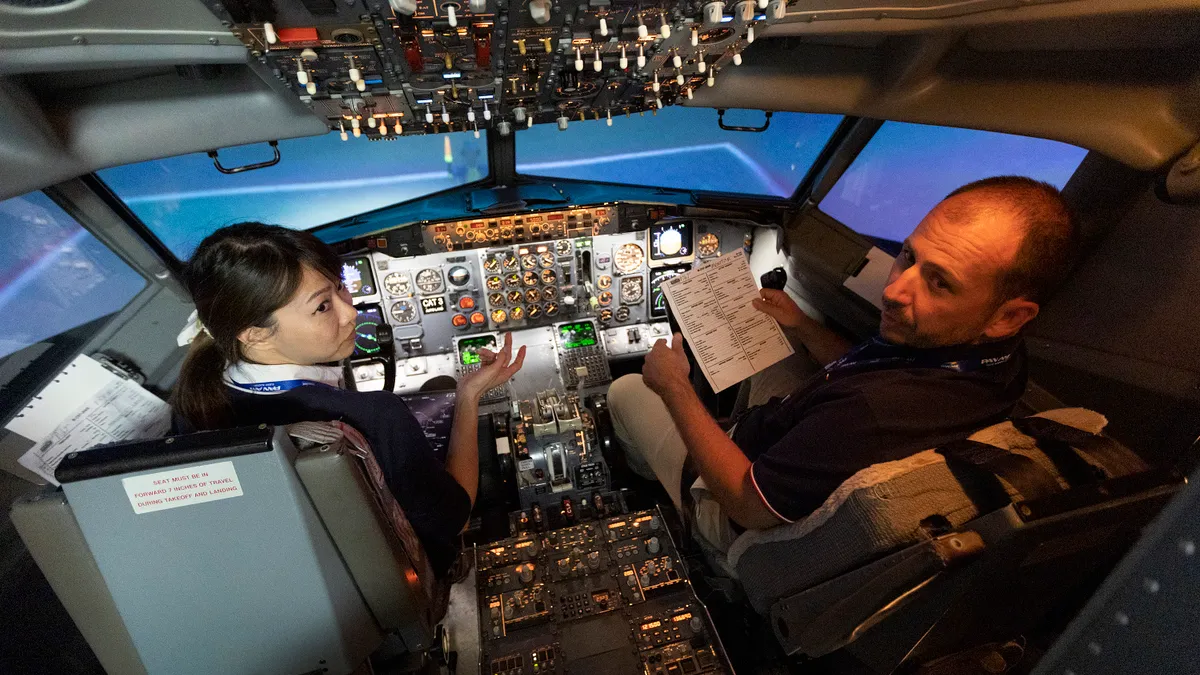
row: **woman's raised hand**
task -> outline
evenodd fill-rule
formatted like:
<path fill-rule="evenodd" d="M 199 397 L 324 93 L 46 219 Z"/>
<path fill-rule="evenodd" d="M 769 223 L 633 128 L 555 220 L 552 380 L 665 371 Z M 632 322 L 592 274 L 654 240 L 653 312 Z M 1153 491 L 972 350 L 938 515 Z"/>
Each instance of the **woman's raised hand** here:
<path fill-rule="evenodd" d="M 521 346 L 514 360 L 512 353 L 511 333 L 505 333 L 502 348 L 497 352 L 481 349 L 478 352 L 482 365 L 480 369 L 468 375 L 459 382 L 458 387 L 459 394 L 478 400 L 486 392 L 505 383 L 522 367 L 527 347 Z"/>

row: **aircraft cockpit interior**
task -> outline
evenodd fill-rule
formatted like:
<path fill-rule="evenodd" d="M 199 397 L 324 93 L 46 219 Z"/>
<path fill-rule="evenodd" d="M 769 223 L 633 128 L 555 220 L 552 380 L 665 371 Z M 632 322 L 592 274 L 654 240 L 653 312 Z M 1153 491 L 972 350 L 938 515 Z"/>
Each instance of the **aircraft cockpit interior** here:
<path fill-rule="evenodd" d="M 0 503 L 0 673 L 374 675 L 398 673 L 671 675 L 1196 672 L 1200 510 L 1200 1 L 881 0 L 0 0 Z"/>

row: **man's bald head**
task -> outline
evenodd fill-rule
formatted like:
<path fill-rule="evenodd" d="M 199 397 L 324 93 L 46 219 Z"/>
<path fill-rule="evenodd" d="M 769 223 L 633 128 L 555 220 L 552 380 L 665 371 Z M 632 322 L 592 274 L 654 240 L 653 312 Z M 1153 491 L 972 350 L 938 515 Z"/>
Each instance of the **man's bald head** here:
<path fill-rule="evenodd" d="M 1047 183 L 1021 176 L 999 176 L 973 182 L 952 191 L 939 206 L 949 220 L 960 222 L 976 221 L 986 216 L 1001 217 L 1017 226 L 1024 234 L 1012 263 L 1000 277 L 997 290 L 999 299 L 1024 298 L 1039 304 L 1044 303 L 1064 281 L 1075 260 L 1079 243 L 1078 229 L 1070 210 L 1057 188 Z"/>

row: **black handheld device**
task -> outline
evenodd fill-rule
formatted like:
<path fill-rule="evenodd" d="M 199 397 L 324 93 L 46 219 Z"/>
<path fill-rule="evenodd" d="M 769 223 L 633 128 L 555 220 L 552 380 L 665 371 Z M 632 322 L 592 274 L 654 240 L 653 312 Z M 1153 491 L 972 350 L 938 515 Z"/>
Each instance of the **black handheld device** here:
<path fill-rule="evenodd" d="M 781 267 L 777 267 L 762 274 L 760 278 L 760 283 L 762 288 L 768 288 L 776 290 L 784 290 L 787 280 L 787 272 Z"/>

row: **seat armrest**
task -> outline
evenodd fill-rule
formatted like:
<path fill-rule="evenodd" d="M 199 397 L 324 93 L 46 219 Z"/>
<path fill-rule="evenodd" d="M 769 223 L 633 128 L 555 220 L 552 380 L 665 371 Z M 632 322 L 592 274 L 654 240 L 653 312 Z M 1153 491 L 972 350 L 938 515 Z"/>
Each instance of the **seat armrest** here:
<path fill-rule="evenodd" d="M 770 609 L 771 624 L 778 641 L 788 655 L 802 654 L 812 657 L 828 654 L 852 642 L 862 633 L 904 606 L 911 597 L 941 572 L 978 556 L 985 548 L 983 539 L 973 531 L 949 534 L 905 548 L 870 564 L 778 601 Z"/>

